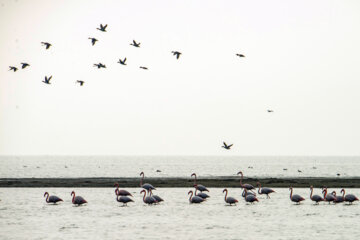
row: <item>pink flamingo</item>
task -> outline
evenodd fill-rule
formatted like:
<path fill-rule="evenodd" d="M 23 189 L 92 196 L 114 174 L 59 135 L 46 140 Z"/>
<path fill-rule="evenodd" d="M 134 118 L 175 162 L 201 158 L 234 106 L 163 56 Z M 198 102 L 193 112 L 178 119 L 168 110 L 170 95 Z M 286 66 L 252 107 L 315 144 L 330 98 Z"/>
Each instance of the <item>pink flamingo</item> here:
<path fill-rule="evenodd" d="M 133 195 L 126 190 L 119 190 L 119 183 L 116 182 L 114 186 L 115 188 L 116 186 L 115 194 L 121 196 L 131 196 Z"/>
<path fill-rule="evenodd" d="M 328 188 L 324 187 L 322 192 L 324 196 L 324 200 L 328 202 L 330 205 L 330 202 L 332 202 L 336 200 L 335 196 L 331 194 L 327 194 L 327 189 Z"/>
<path fill-rule="evenodd" d="M 245 194 L 245 201 L 248 202 L 253 203 L 256 202 L 254 201 L 259 202 L 255 195 L 253 194 L 247 193 L 249 192 L 245 189 L 244 188 Z"/>
<path fill-rule="evenodd" d="M 156 199 L 150 196 L 146 196 L 146 192 L 147 191 L 143 190 L 139 193 L 141 194 L 144 193 L 143 200 L 143 202 L 149 205 L 151 205 L 157 203 Z"/>
<path fill-rule="evenodd" d="M 205 191 L 209 192 L 209 191 L 204 185 L 198 184 L 197 183 L 197 177 L 196 173 L 192 173 L 191 176 L 192 177 L 194 176 L 195 177 L 194 182 L 194 187 L 196 188 L 201 192 Z"/>
<path fill-rule="evenodd" d="M 141 171 L 140 176 L 142 176 L 140 183 L 140 186 L 148 191 L 149 194 L 149 190 L 155 190 L 157 189 L 150 184 L 148 183 L 143 184 L 144 176 L 144 172 L 142 172 Z"/>
<path fill-rule="evenodd" d="M 49 197 L 49 193 L 47 192 L 45 192 L 44 195 L 44 197 L 47 196 L 46 198 L 46 202 L 48 203 L 52 203 L 55 204 L 60 201 L 64 201 L 62 199 L 54 195 L 53 195 Z"/>
<path fill-rule="evenodd" d="M 116 200 L 119 202 L 123 203 L 123 206 L 127 206 L 127 203 L 130 202 L 134 202 L 132 199 L 126 196 L 122 196 L 118 195 L 117 196 Z"/>
<path fill-rule="evenodd" d="M 317 202 L 314 204 L 319 204 L 320 201 L 324 201 L 324 198 L 320 197 L 322 196 L 317 195 L 313 195 L 313 186 L 310 186 L 311 194 L 310 193 L 310 198 L 311 200 Z"/>
<path fill-rule="evenodd" d="M 154 198 L 156 201 L 156 203 L 160 203 L 160 202 L 164 201 L 162 198 L 157 195 L 153 195 L 152 192 L 151 188 L 150 191 L 150 196 Z"/>
<path fill-rule="evenodd" d="M 204 201 L 204 199 L 200 197 L 196 196 L 193 197 L 193 191 L 190 190 L 188 193 L 188 195 L 191 194 L 189 198 L 189 202 L 192 203 L 198 204 Z"/>
<path fill-rule="evenodd" d="M 225 189 L 224 188 L 223 193 L 226 192 L 224 200 L 225 200 L 225 202 L 230 204 L 231 207 L 231 204 L 237 205 L 235 204 L 239 201 L 238 200 L 232 197 L 227 197 L 228 193 L 228 191 L 229 190 Z"/>
<path fill-rule="evenodd" d="M 237 174 L 237 175 L 241 174 L 240 185 L 241 187 L 251 191 L 256 188 L 253 187 L 255 186 L 253 186 L 250 184 L 242 184 L 243 176 L 242 170 L 241 172 L 240 170 Z"/>
<path fill-rule="evenodd" d="M 208 194 L 202 192 L 198 193 L 197 194 L 197 190 L 198 190 L 196 186 L 198 185 L 194 185 L 195 189 L 195 196 L 197 196 L 203 198 L 205 200 L 210 197 Z"/>
<path fill-rule="evenodd" d="M 349 194 L 345 195 L 345 191 L 343 188 L 342 190 L 344 198 L 344 201 L 349 202 L 349 204 L 351 204 L 355 201 L 359 201 L 359 200 L 355 195 L 351 194 Z"/>
<path fill-rule="evenodd" d="M 293 188 L 291 187 L 288 189 L 291 190 L 290 197 L 291 201 L 296 202 L 298 204 L 300 204 L 300 202 L 305 200 L 304 198 L 299 195 L 295 194 L 294 196 L 293 193 Z"/>
<path fill-rule="evenodd" d="M 258 190 L 258 192 L 260 195 L 265 194 L 267 195 L 267 198 L 270 198 L 269 194 L 275 192 L 273 189 L 264 187 L 262 189 L 261 186 L 260 182 L 257 182 Z"/>
<path fill-rule="evenodd" d="M 83 197 L 79 196 L 75 196 L 75 192 L 73 191 L 72 190 L 71 196 L 73 196 L 72 201 L 72 203 L 79 206 L 80 205 L 87 203 L 87 202 Z"/>

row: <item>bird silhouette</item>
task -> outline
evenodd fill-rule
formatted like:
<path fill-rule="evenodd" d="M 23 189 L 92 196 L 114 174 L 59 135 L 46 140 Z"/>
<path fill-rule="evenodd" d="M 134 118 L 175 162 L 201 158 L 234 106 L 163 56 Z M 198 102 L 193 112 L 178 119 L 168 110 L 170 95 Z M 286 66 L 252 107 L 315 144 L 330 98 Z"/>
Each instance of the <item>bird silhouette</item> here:
<path fill-rule="evenodd" d="M 240 57 L 244 57 L 246 56 L 242 54 L 238 54 L 237 52 L 236 56 Z"/>
<path fill-rule="evenodd" d="M 125 57 L 124 60 L 119 59 L 118 63 L 124 65 L 126 65 L 126 63 L 125 63 L 127 59 Z"/>
<path fill-rule="evenodd" d="M 94 67 L 97 67 L 98 69 L 102 68 L 106 68 L 106 66 L 104 64 L 100 63 L 98 64 L 94 64 Z"/>
<path fill-rule="evenodd" d="M 75 81 L 81 85 L 79 86 L 83 86 L 84 82 L 85 81 L 79 80 Z"/>
<path fill-rule="evenodd" d="M 133 39 L 133 43 L 129 44 L 135 47 L 140 47 L 140 44 L 142 43 L 138 43 L 134 40 Z"/>
<path fill-rule="evenodd" d="M 228 145 L 224 142 L 223 141 L 223 146 L 222 147 L 228 150 L 230 150 L 230 148 L 234 145 L 232 144 Z"/>
<path fill-rule="evenodd" d="M 100 24 L 100 28 L 96 28 L 101 31 L 106 32 L 106 29 L 108 25 L 107 24 L 103 26 L 104 25 Z"/>
<path fill-rule="evenodd" d="M 173 55 L 176 56 L 177 59 L 179 59 L 179 58 L 182 53 L 181 53 L 177 51 L 172 51 Z"/>
<path fill-rule="evenodd" d="M 90 38 L 90 37 L 87 39 L 91 39 L 92 45 L 94 46 L 96 42 L 97 41 L 99 41 L 95 38 Z"/>
<path fill-rule="evenodd" d="M 45 80 L 43 82 L 46 84 L 51 84 L 50 81 L 52 77 L 51 75 L 49 78 L 46 76 L 45 75 Z"/>
<path fill-rule="evenodd" d="M 46 46 L 46 49 L 48 49 L 53 45 L 47 42 L 41 42 L 42 45 Z"/>
<path fill-rule="evenodd" d="M 275 111 L 269 109 L 269 110 L 266 111 L 270 113 L 273 112 Z"/>
<path fill-rule="evenodd" d="M 140 66 L 141 69 L 148 70 L 148 68 L 146 67 Z"/>
<path fill-rule="evenodd" d="M 27 63 L 21 63 L 22 65 L 22 69 L 27 68 L 25 67 L 31 66 Z"/>
<path fill-rule="evenodd" d="M 13 70 L 15 72 L 19 69 L 13 66 L 9 66 L 9 71 Z"/>

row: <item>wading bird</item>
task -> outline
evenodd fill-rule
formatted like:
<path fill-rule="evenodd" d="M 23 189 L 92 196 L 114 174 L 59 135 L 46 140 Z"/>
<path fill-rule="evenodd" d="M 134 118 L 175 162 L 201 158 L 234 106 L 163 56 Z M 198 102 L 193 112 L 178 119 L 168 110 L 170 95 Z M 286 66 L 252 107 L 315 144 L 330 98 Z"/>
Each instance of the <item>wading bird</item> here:
<path fill-rule="evenodd" d="M 288 189 L 291 190 L 290 196 L 290 200 L 298 204 L 300 204 L 300 202 L 305 200 L 304 198 L 297 194 L 293 195 L 293 188 L 291 187 Z"/>
<path fill-rule="evenodd" d="M 46 49 L 48 49 L 53 45 L 47 42 L 42 42 L 40 43 L 46 47 Z"/>
<path fill-rule="evenodd" d="M 343 190 L 342 188 L 343 192 L 343 196 L 344 194 L 345 196 L 344 199 L 345 202 L 349 202 L 349 204 L 351 204 L 355 201 L 359 201 L 359 200 L 355 195 L 351 194 L 349 194 L 345 195 L 345 192 L 344 188 Z"/>
<path fill-rule="evenodd" d="M 234 144 L 227 145 L 224 141 L 223 144 L 222 148 L 229 150 L 230 150 L 230 149 L 233 145 Z"/>
<path fill-rule="evenodd" d="M 197 204 L 203 202 L 204 200 L 203 198 L 196 196 L 193 197 L 193 191 L 189 191 L 188 194 L 188 195 L 191 194 L 189 198 L 189 202 L 191 203 L 195 203 Z"/>
<path fill-rule="evenodd" d="M 13 66 L 9 66 L 9 71 L 13 70 L 15 72 L 19 69 Z"/>
<path fill-rule="evenodd" d="M 249 194 L 246 189 L 244 189 L 245 193 L 245 201 L 250 203 L 259 202 L 255 195 L 253 194 Z"/>
<path fill-rule="evenodd" d="M 25 67 L 31 66 L 27 63 L 21 63 L 22 65 L 22 69 L 27 68 Z"/>
<path fill-rule="evenodd" d="M 95 28 L 98 30 L 103 31 L 101 32 L 106 32 L 106 29 L 108 25 L 107 24 L 103 26 L 104 25 L 100 24 L 100 28 Z"/>
<path fill-rule="evenodd" d="M 333 191 L 332 194 L 332 196 L 333 194 L 335 198 L 334 203 L 339 203 L 344 202 L 345 198 L 344 200 L 344 194 L 342 195 L 338 195 L 337 197 L 336 192 L 337 191 Z M 343 193 L 343 189 L 342 188 L 341 193 Z"/>
<path fill-rule="evenodd" d="M 320 201 L 324 201 L 324 198 L 320 197 L 322 196 L 317 195 L 313 195 L 313 186 L 311 186 L 310 189 L 311 190 L 310 199 L 316 203 L 314 204 L 319 204 Z"/>
<path fill-rule="evenodd" d="M 205 201 L 207 197 L 208 198 L 211 197 L 207 194 L 202 192 L 198 193 L 197 192 L 198 189 L 194 186 L 195 188 L 195 194 L 194 192 L 195 196 L 197 196 L 203 198 Z"/>
<path fill-rule="evenodd" d="M 119 59 L 118 63 L 123 65 L 127 65 L 126 62 L 126 61 L 127 60 L 125 56 L 124 60 Z"/>
<path fill-rule="evenodd" d="M 60 201 L 64 201 L 62 199 L 54 195 L 50 196 L 49 197 L 49 193 L 47 192 L 45 192 L 44 195 L 44 197 L 47 196 L 46 198 L 46 202 L 48 203 L 52 203 L 55 204 Z"/>
<path fill-rule="evenodd" d="M 75 192 L 73 191 L 72 190 L 71 196 L 73 196 L 72 201 L 72 203 L 79 206 L 80 205 L 87 203 L 87 202 L 83 197 L 79 196 L 75 196 Z"/>
<path fill-rule="evenodd" d="M 95 44 L 98 40 L 96 38 L 92 38 L 90 37 L 87 39 L 91 39 L 92 45 L 93 47 Z"/>
<path fill-rule="evenodd" d="M 156 201 L 156 203 L 160 203 L 160 202 L 164 201 L 162 198 L 157 195 L 153 195 L 152 192 L 151 188 L 150 191 L 150 196 L 154 198 Z"/>
<path fill-rule="evenodd" d="M 269 198 L 270 198 L 269 194 L 275 192 L 273 189 L 264 187 L 262 189 L 261 186 L 260 182 L 257 182 L 258 189 L 258 193 L 262 195 L 262 194 L 266 194 L 268 199 Z"/>
<path fill-rule="evenodd" d="M 142 172 L 141 171 L 140 176 L 142 176 L 141 180 L 140 181 L 140 187 L 141 187 L 147 190 L 149 194 L 150 189 L 151 190 L 156 190 L 156 188 L 152 185 L 148 183 L 144 183 L 143 185 L 144 176 L 144 172 Z"/>
<path fill-rule="evenodd" d="M 119 190 L 119 183 L 116 182 L 114 185 L 115 188 L 116 186 L 115 193 L 116 195 L 121 196 L 132 196 L 132 194 L 126 190 Z"/>
<path fill-rule="evenodd" d="M 327 189 L 328 188 L 324 187 L 322 192 L 324 197 L 324 200 L 329 203 L 329 204 L 335 200 L 335 196 L 331 194 L 327 194 Z"/>
<path fill-rule="evenodd" d="M 176 56 L 177 59 L 179 59 L 179 58 L 182 53 L 181 53 L 177 51 L 172 51 L 173 55 Z"/>
<path fill-rule="evenodd" d="M 123 206 L 127 206 L 127 203 L 130 202 L 134 202 L 132 199 L 126 196 L 123 196 L 117 195 L 116 200 L 119 202 L 123 203 Z"/>
<path fill-rule="evenodd" d="M 44 81 L 41 82 L 44 82 L 46 84 L 51 84 L 50 81 L 52 77 L 52 76 L 49 77 L 49 79 L 46 75 Z"/>
<path fill-rule="evenodd" d="M 135 47 L 140 47 L 140 44 L 142 43 L 138 43 L 134 40 L 133 39 L 133 43 L 129 44 Z"/>
<path fill-rule="evenodd" d="M 144 193 L 143 200 L 143 202 L 149 205 L 151 205 L 157 203 L 156 199 L 150 196 L 146 196 L 146 192 L 145 190 L 141 190 L 140 194 Z"/>
<path fill-rule="evenodd" d="M 196 173 L 192 173 L 191 176 L 192 177 L 194 176 L 195 177 L 194 182 L 194 187 L 201 192 L 205 191 L 209 192 L 209 191 L 204 185 L 198 184 L 197 183 L 197 177 Z"/>
<path fill-rule="evenodd" d="M 245 189 L 248 190 L 253 191 L 251 190 L 255 189 L 253 185 L 249 184 L 242 184 L 243 176 L 243 175 L 242 171 L 240 171 L 236 174 L 239 175 L 240 173 L 241 177 L 240 182 L 240 186 Z"/>
<path fill-rule="evenodd" d="M 223 193 L 226 192 L 224 200 L 225 200 L 225 202 L 231 205 L 233 204 L 237 205 L 235 204 L 239 201 L 238 200 L 232 197 L 227 197 L 228 193 L 228 191 L 229 190 L 225 189 L 224 188 Z"/>

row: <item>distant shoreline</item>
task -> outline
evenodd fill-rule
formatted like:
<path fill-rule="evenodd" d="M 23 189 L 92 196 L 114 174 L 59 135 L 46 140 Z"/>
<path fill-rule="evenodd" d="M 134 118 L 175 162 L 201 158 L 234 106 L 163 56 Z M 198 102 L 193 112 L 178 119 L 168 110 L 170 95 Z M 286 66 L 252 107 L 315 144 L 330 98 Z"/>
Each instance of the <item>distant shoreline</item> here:
<path fill-rule="evenodd" d="M 120 188 L 129 187 L 140 187 L 140 178 L 119 178 L 99 177 L 97 178 L 0 178 L 0 188 L 24 187 L 27 188 L 58 187 L 65 188 L 69 187 L 100 188 L 113 187 L 115 182 L 119 182 Z M 325 186 L 331 188 L 360 188 L 360 177 L 339 178 L 317 177 L 298 177 L 294 178 L 244 178 L 243 182 L 251 184 L 255 186 L 257 181 L 261 182 L 262 186 L 271 187 L 287 188 L 291 186 L 295 188 L 305 188 L 312 185 L 315 187 L 321 187 Z M 146 178 L 144 182 L 149 183 L 159 188 L 162 187 L 189 187 L 189 188 L 193 186 L 193 179 L 187 178 Z M 198 182 L 208 187 L 214 188 L 239 187 L 239 177 L 211 177 L 207 178 L 202 178 L 198 179 Z"/>

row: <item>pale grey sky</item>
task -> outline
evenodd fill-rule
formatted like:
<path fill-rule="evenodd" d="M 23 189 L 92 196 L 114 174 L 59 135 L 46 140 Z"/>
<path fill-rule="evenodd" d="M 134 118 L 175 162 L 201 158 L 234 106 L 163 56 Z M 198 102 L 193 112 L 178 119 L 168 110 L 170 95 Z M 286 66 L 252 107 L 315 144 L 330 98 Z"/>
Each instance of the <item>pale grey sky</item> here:
<path fill-rule="evenodd" d="M 158 154 L 207 155 L 360 155 L 359 141 L 360 137 L 360 70 L 359 66 L 360 46 L 360 1 L 305 0 L 259 1 L 169 1 L 165 0 L 153 1 L 144 0 L 130 1 L 76 1 L 34 0 L 0 1 L 0 154 L 90 154 L 149 155 Z M 13 72 L 7 70 L 10 65 L 19 67 L 22 61 L 30 63 L 30 68 Z M 235 145 L 230 152 L 220 147 L 223 140 Z M 45 75 L 53 75 L 51 86 L 41 83 Z M 107 33 L 96 30 L 100 23 L 108 24 Z M 48 41 L 54 45 L 48 50 L 41 46 L 40 41 Z M 99 62 L 105 63 L 108 69 L 96 69 L 92 65 Z M 142 44 L 139 49 L 129 45 L 133 38 Z M 183 53 L 178 61 L 171 53 L 174 49 Z M 117 59 L 127 57 L 127 66 L 118 65 Z M 99 40 L 93 47 L 87 37 L 94 37 Z M 74 83 L 77 79 L 85 80 L 85 85 L 80 87 Z M 235 53 L 245 54 L 245 58 L 236 58 Z M 141 70 L 138 66 L 148 66 L 148 71 Z M 273 109 L 275 113 L 267 113 L 266 109 Z"/>

